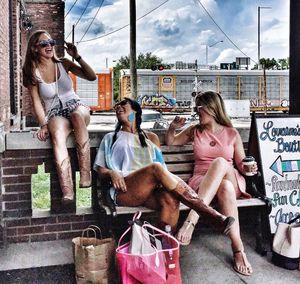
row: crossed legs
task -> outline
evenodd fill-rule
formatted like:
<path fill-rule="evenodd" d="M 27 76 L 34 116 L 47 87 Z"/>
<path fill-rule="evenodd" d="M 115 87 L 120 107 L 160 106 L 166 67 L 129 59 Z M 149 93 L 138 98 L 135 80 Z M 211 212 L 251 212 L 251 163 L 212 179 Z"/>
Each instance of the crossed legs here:
<path fill-rule="evenodd" d="M 234 222 L 234 218 L 225 216 L 205 204 L 192 189 L 187 186 L 181 179 L 172 174 L 158 163 L 154 163 L 136 171 L 125 178 L 125 182 L 127 187 L 127 192 L 119 192 L 117 196 L 117 203 L 121 205 L 132 206 L 146 205 L 150 204 L 149 199 L 153 198 L 154 191 L 158 185 L 162 185 L 163 188 L 175 198 L 192 208 L 206 217 L 206 219 L 219 229 L 226 233 L 230 229 L 233 222 Z M 178 203 L 176 203 L 176 218 L 172 216 L 174 206 L 169 206 L 174 202 L 166 201 L 164 198 L 165 202 L 160 204 L 165 210 L 161 213 L 164 219 L 168 219 L 168 221 L 162 220 L 159 221 L 166 223 L 172 223 L 174 229 L 176 219 L 176 224 L 178 219 Z"/>
<path fill-rule="evenodd" d="M 232 249 L 234 253 L 235 268 L 238 272 L 249 276 L 252 272 L 252 269 L 244 253 L 244 247 L 241 239 L 238 218 L 238 211 L 236 201 L 236 193 L 237 183 L 232 166 L 223 158 L 217 158 L 212 163 L 200 184 L 198 194 L 206 204 L 210 204 L 214 197 L 217 196 L 218 202 L 220 207 L 220 211 L 226 216 L 233 216 L 237 222 L 234 222 L 228 235 L 231 240 Z M 190 243 L 193 231 L 196 224 L 198 222 L 199 216 L 195 211 L 191 210 L 181 229 L 178 231 L 177 237 L 179 241 L 186 245 Z"/>

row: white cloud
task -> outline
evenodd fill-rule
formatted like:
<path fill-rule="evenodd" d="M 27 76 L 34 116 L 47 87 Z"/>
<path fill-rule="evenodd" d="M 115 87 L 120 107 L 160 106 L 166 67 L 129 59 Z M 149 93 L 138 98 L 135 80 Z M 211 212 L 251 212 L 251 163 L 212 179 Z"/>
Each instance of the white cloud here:
<path fill-rule="evenodd" d="M 205 45 L 210 45 L 219 40 L 225 41 L 208 49 L 209 63 L 233 62 L 236 57 L 244 56 L 226 37 L 212 21 L 203 9 L 197 0 L 171 0 L 137 22 L 137 53 L 151 52 L 163 59 L 164 63 L 173 63 L 177 61 L 193 62 L 197 58 L 199 64 L 205 63 Z M 230 0 L 236 4 L 231 6 L 230 1 L 216 0 L 200 0 L 214 19 L 230 38 L 242 51 L 253 59 L 257 61 L 257 6 L 262 4 L 258 1 L 244 1 Z M 269 57 L 282 58 L 288 56 L 289 36 L 289 1 L 283 0 L 265 0 L 266 6 L 272 6 L 272 9 L 261 10 L 261 57 Z M 106 64 L 106 58 L 108 58 L 108 65 L 112 66 L 112 61 L 129 54 L 129 27 L 109 35 L 92 41 L 80 43 L 78 47 L 81 55 L 96 69 L 104 68 Z M 86 40 L 105 35 L 129 24 L 129 6 L 128 1 L 122 0 L 114 1 L 104 1 L 105 5 L 101 8 L 95 21 L 84 39 Z M 155 0 L 149 1 L 137 0 L 137 19 L 164 2 L 164 0 Z M 92 7 L 75 29 L 76 40 L 79 40 L 97 11 L 97 7 Z M 71 26 L 78 20 L 80 10 L 75 16 L 72 10 L 66 19 L 66 35 L 71 31 Z M 84 7 L 88 0 L 80 0 L 81 7 Z M 66 0 L 67 5 L 74 4 L 73 0 Z"/>

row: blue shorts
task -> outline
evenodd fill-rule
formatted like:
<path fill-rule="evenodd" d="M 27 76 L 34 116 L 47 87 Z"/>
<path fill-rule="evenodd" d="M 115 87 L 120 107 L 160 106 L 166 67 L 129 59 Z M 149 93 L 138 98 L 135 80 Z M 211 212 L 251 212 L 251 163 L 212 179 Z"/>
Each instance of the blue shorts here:
<path fill-rule="evenodd" d="M 117 197 L 118 191 L 119 190 L 115 189 L 112 185 L 109 189 L 110 196 L 113 202 L 116 206 L 118 206 L 117 201 Z"/>

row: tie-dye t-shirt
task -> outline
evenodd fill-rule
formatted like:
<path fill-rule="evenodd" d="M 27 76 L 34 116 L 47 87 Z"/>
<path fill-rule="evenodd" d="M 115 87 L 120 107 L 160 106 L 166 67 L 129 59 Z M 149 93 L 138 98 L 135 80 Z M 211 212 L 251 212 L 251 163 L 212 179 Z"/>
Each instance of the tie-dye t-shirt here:
<path fill-rule="evenodd" d="M 112 141 L 114 132 L 109 133 L 105 135 L 100 144 L 98 152 L 95 159 L 94 166 L 94 170 L 97 170 L 97 166 L 105 167 L 118 172 L 124 177 L 128 175 L 132 172 L 137 170 L 145 166 L 154 162 L 161 163 L 165 168 L 166 166 L 161 151 L 158 146 L 153 143 L 153 142 L 146 138 L 147 147 L 143 147 L 141 146 L 138 134 L 128 133 L 130 132 L 119 131 L 117 134 L 117 138 L 115 142 L 112 147 Z"/>

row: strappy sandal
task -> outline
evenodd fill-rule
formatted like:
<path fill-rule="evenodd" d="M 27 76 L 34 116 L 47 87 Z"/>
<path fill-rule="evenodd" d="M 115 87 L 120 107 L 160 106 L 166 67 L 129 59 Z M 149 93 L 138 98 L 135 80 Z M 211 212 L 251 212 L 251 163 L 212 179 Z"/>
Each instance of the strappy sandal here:
<path fill-rule="evenodd" d="M 239 273 L 245 276 L 250 276 L 253 272 L 252 267 L 248 260 L 244 251 L 243 250 L 239 250 L 232 253 L 234 254 L 234 258 L 233 263 L 234 261 L 233 268 L 234 270 Z M 241 254 L 242 261 L 243 265 L 238 265 L 235 258 L 236 256 L 236 254 Z"/>
<path fill-rule="evenodd" d="M 181 245 L 186 246 L 190 244 L 192 237 L 192 236 L 195 226 L 195 224 L 189 220 L 186 220 L 184 223 L 184 224 L 180 229 L 176 235 L 176 239 L 178 240 Z M 182 241 L 182 237 L 184 237 L 191 228 L 193 231 L 191 232 L 190 239 L 189 237 L 186 241 Z"/>

